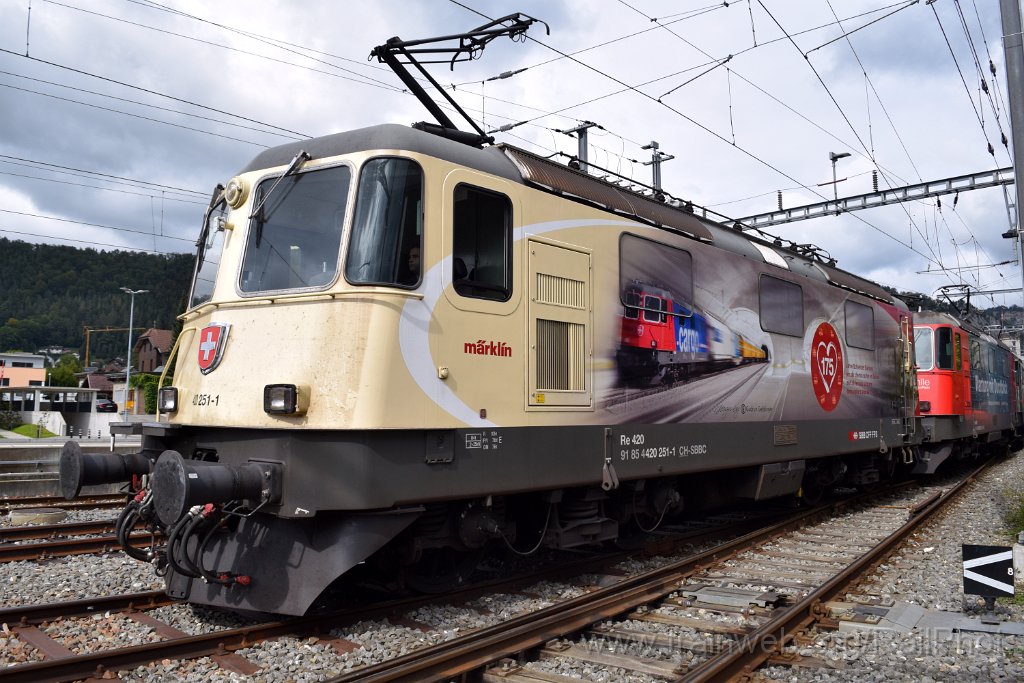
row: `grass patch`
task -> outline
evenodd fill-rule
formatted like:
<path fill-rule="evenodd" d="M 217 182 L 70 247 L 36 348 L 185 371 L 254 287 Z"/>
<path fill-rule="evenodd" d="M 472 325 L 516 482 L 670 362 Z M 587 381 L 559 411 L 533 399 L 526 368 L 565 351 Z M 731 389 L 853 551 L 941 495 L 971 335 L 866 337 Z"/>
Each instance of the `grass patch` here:
<path fill-rule="evenodd" d="M 1024 495 L 1019 491 L 1004 491 L 1003 495 L 1005 504 L 1005 511 L 1004 518 L 1006 523 L 1013 538 L 1016 539 L 1018 534 L 1024 530 Z"/>
<path fill-rule="evenodd" d="M 36 425 L 26 424 L 17 427 L 10 431 L 12 431 L 18 434 L 32 438 L 45 438 L 58 436 L 44 428 L 41 428 Z"/>

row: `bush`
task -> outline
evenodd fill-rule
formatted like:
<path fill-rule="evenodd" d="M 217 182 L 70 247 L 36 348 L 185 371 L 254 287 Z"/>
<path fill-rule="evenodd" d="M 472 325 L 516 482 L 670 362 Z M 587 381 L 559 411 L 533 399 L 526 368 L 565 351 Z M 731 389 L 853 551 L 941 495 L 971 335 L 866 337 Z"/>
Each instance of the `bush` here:
<path fill-rule="evenodd" d="M 1003 493 L 1004 511 L 1004 518 L 1014 539 L 1016 539 L 1017 535 L 1024 530 L 1024 496 L 1018 491 L 1006 491 Z"/>
<path fill-rule="evenodd" d="M 142 387 L 143 391 L 145 406 L 144 405 L 146 414 L 155 414 L 157 409 L 159 376 L 154 374 L 147 374 L 140 373 L 131 376 L 131 387 L 136 388 Z M 169 386 L 172 378 L 169 376 L 165 379 L 164 386 Z"/>
<path fill-rule="evenodd" d="M 19 412 L 0 410 L 0 429 L 12 430 L 24 423 Z"/>

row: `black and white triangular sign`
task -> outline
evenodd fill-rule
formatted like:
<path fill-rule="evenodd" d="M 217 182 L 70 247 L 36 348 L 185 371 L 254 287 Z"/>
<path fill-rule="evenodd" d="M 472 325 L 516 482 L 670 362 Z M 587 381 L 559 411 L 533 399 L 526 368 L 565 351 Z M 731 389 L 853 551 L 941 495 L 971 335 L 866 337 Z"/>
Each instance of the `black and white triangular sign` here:
<path fill-rule="evenodd" d="M 965 594 L 991 597 L 1014 596 L 1014 581 L 1012 549 L 1007 547 L 991 546 L 963 545 L 963 578 Z"/>

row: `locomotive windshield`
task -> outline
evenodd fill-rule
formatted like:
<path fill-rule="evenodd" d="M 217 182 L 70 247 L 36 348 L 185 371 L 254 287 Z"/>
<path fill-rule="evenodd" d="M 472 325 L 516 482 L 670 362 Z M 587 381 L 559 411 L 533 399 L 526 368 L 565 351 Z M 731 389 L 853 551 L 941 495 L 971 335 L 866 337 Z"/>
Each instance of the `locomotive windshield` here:
<path fill-rule="evenodd" d="M 915 328 L 914 337 L 915 359 L 917 367 L 922 370 L 931 370 L 933 367 L 933 348 L 932 329 L 928 327 L 920 327 Z"/>
<path fill-rule="evenodd" d="M 418 284 L 421 275 L 420 256 L 422 233 L 422 172 L 416 162 L 399 158 L 377 158 L 367 162 L 361 171 L 351 238 L 345 268 L 346 279 L 353 284 L 395 285 L 412 287 Z"/>
<path fill-rule="evenodd" d="M 212 297 L 223 245 L 224 231 L 224 222 L 227 211 L 227 205 L 222 195 L 220 201 L 211 206 L 207 213 L 205 224 L 197 246 L 198 250 L 192 290 L 190 298 L 190 307 L 194 307 L 209 301 Z"/>
<path fill-rule="evenodd" d="M 260 207 L 250 224 L 239 286 L 242 292 L 249 293 L 328 286 L 336 277 L 342 231 L 351 176 L 349 166 L 334 166 L 285 177 L 273 191 L 269 192 L 279 178 L 268 178 L 257 186 L 254 203 Z"/>

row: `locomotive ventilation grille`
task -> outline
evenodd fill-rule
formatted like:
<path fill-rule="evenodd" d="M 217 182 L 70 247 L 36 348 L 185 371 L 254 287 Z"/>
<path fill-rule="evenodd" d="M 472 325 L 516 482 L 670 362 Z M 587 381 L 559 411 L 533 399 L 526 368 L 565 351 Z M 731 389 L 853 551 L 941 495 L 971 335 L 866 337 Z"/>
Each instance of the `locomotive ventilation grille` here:
<path fill-rule="evenodd" d="M 585 325 L 537 318 L 536 322 L 537 326 L 537 343 L 536 347 L 537 367 L 537 388 L 543 390 L 585 391 Z"/>
<path fill-rule="evenodd" d="M 542 273 L 537 273 L 537 289 L 536 298 L 537 302 L 582 310 L 586 308 L 586 285 L 583 281 Z"/>

